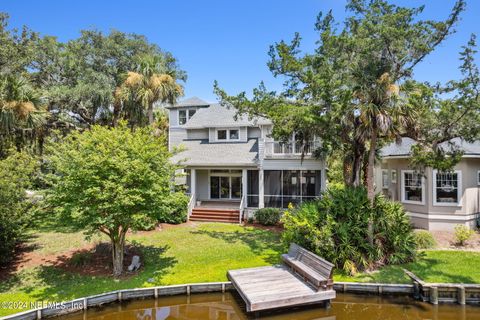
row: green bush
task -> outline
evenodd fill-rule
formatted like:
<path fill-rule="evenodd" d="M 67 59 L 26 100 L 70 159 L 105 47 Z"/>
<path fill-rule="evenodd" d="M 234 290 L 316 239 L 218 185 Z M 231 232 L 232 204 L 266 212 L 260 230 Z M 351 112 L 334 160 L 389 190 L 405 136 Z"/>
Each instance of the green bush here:
<path fill-rule="evenodd" d="M 262 208 L 255 211 L 254 216 L 256 221 L 261 224 L 266 226 L 275 225 L 280 221 L 281 212 L 280 209 L 276 208 Z"/>
<path fill-rule="evenodd" d="M 457 244 L 461 245 L 461 246 L 465 245 L 465 242 L 470 239 L 474 232 L 473 230 L 472 230 L 468 227 L 467 226 L 458 224 L 454 227 L 455 233 L 455 237 Z"/>
<path fill-rule="evenodd" d="M 30 217 L 33 204 L 27 200 L 26 193 L 26 189 L 31 186 L 31 182 L 37 167 L 34 159 L 25 153 L 15 153 L 5 159 L 0 161 L 0 265 L 7 263 L 13 257 L 15 245 L 21 240 L 24 229 L 31 221 Z"/>
<path fill-rule="evenodd" d="M 331 187 L 324 194 L 321 200 L 305 203 L 295 209 L 287 211 L 283 216 L 284 227 L 283 240 L 286 245 L 294 242 L 314 252 L 335 264 L 339 268 L 352 275 L 361 270 L 372 269 L 385 264 L 396 264 L 412 261 L 416 253 L 416 245 L 413 230 L 401 204 L 390 201 L 381 196 L 377 196 L 373 204 L 368 198 L 366 191 L 363 187 L 355 188 Z"/>
<path fill-rule="evenodd" d="M 425 230 L 420 230 L 415 232 L 415 240 L 418 249 L 430 249 L 435 248 L 437 244 L 432 234 L 429 232 Z"/>

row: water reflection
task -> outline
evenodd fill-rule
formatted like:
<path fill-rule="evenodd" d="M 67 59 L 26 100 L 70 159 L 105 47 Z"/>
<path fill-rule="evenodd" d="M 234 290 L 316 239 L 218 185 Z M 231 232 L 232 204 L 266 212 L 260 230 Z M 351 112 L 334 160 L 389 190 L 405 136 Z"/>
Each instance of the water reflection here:
<path fill-rule="evenodd" d="M 418 302 L 405 297 L 385 297 L 338 294 L 330 309 L 316 306 L 296 308 L 281 312 L 269 313 L 263 313 L 256 316 L 261 319 L 282 320 L 344 320 L 348 319 L 369 320 L 429 319 L 442 320 L 455 320 L 480 319 L 480 306 L 441 305 L 437 306 Z M 130 320 L 161 320 L 165 319 L 214 320 L 228 320 L 255 319 L 255 314 L 246 314 L 244 305 L 241 299 L 234 293 L 219 294 L 199 294 L 188 297 L 182 296 L 167 297 L 156 300 L 139 300 L 121 304 L 111 305 L 98 309 L 91 309 L 84 313 L 79 313 L 59 318 L 65 320 L 111 320 L 115 319 Z"/>

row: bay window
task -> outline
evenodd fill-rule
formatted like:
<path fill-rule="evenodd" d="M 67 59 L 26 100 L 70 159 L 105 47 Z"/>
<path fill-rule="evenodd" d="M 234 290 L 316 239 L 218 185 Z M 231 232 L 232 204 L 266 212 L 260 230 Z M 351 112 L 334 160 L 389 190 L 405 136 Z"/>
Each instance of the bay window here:
<path fill-rule="evenodd" d="M 422 174 L 418 172 L 411 170 L 404 170 L 401 177 L 402 183 L 401 194 L 402 192 L 402 202 L 406 203 L 419 204 L 425 204 L 425 193 L 424 178 Z"/>
<path fill-rule="evenodd" d="M 439 206 L 457 206 L 460 204 L 461 196 L 461 171 L 444 172 L 433 170 L 433 204 Z"/>

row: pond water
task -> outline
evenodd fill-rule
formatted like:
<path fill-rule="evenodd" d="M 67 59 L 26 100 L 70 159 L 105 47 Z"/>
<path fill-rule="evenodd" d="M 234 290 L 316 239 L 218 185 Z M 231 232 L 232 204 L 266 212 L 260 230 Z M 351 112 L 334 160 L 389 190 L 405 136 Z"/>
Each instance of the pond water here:
<path fill-rule="evenodd" d="M 359 295 L 339 294 L 329 309 L 319 306 L 301 307 L 273 313 L 262 313 L 256 316 L 259 319 L 284 320 L 308 320 L 312 319 L 321 320 L 335 320 L 354 319 L 365 320 L 434 319 L 449 320 L 480 319 L 480 306 L 464 306 L 449 304 L 435 306 L 427 303 L 418 302 L 406 297 L 383 297 Z M 162 297 L 156 300 L 135 300 L 118 304 L 113 304 L 98 308 L 90 309 L 85 313 L 78 313 L 58 318 L 64 320 L 90 320 L 94 319 L 111 320 L 115 319 L 130 320 L 192 319 L 216 319 L 221 320 L 256 319 L 254 314 L 245 314 L 245 307 L 241 298 L 234 293 L 213 293 L 211 294 L 196 294 L 189 297 L 183 296 Z"/>

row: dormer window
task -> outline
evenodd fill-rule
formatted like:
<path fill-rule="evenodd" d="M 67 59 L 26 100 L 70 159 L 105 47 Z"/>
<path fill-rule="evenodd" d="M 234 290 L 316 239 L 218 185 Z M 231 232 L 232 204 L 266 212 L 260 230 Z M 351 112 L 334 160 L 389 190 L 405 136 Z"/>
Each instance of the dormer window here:
<path fill-rule="evenodd" d="M 179 125 L 183 125 L 196 113 L 196 109 L 186 109 L 182 110 L 179 110 L 178 117 L 178 119 Z"/>
<path fill-rule="evenodd" d="M 217 139 L 217 141 L 236 141 L 240 140 L 240 138 L 239 129 L 217 129 L 217 135 L 216 133 Z"/>

